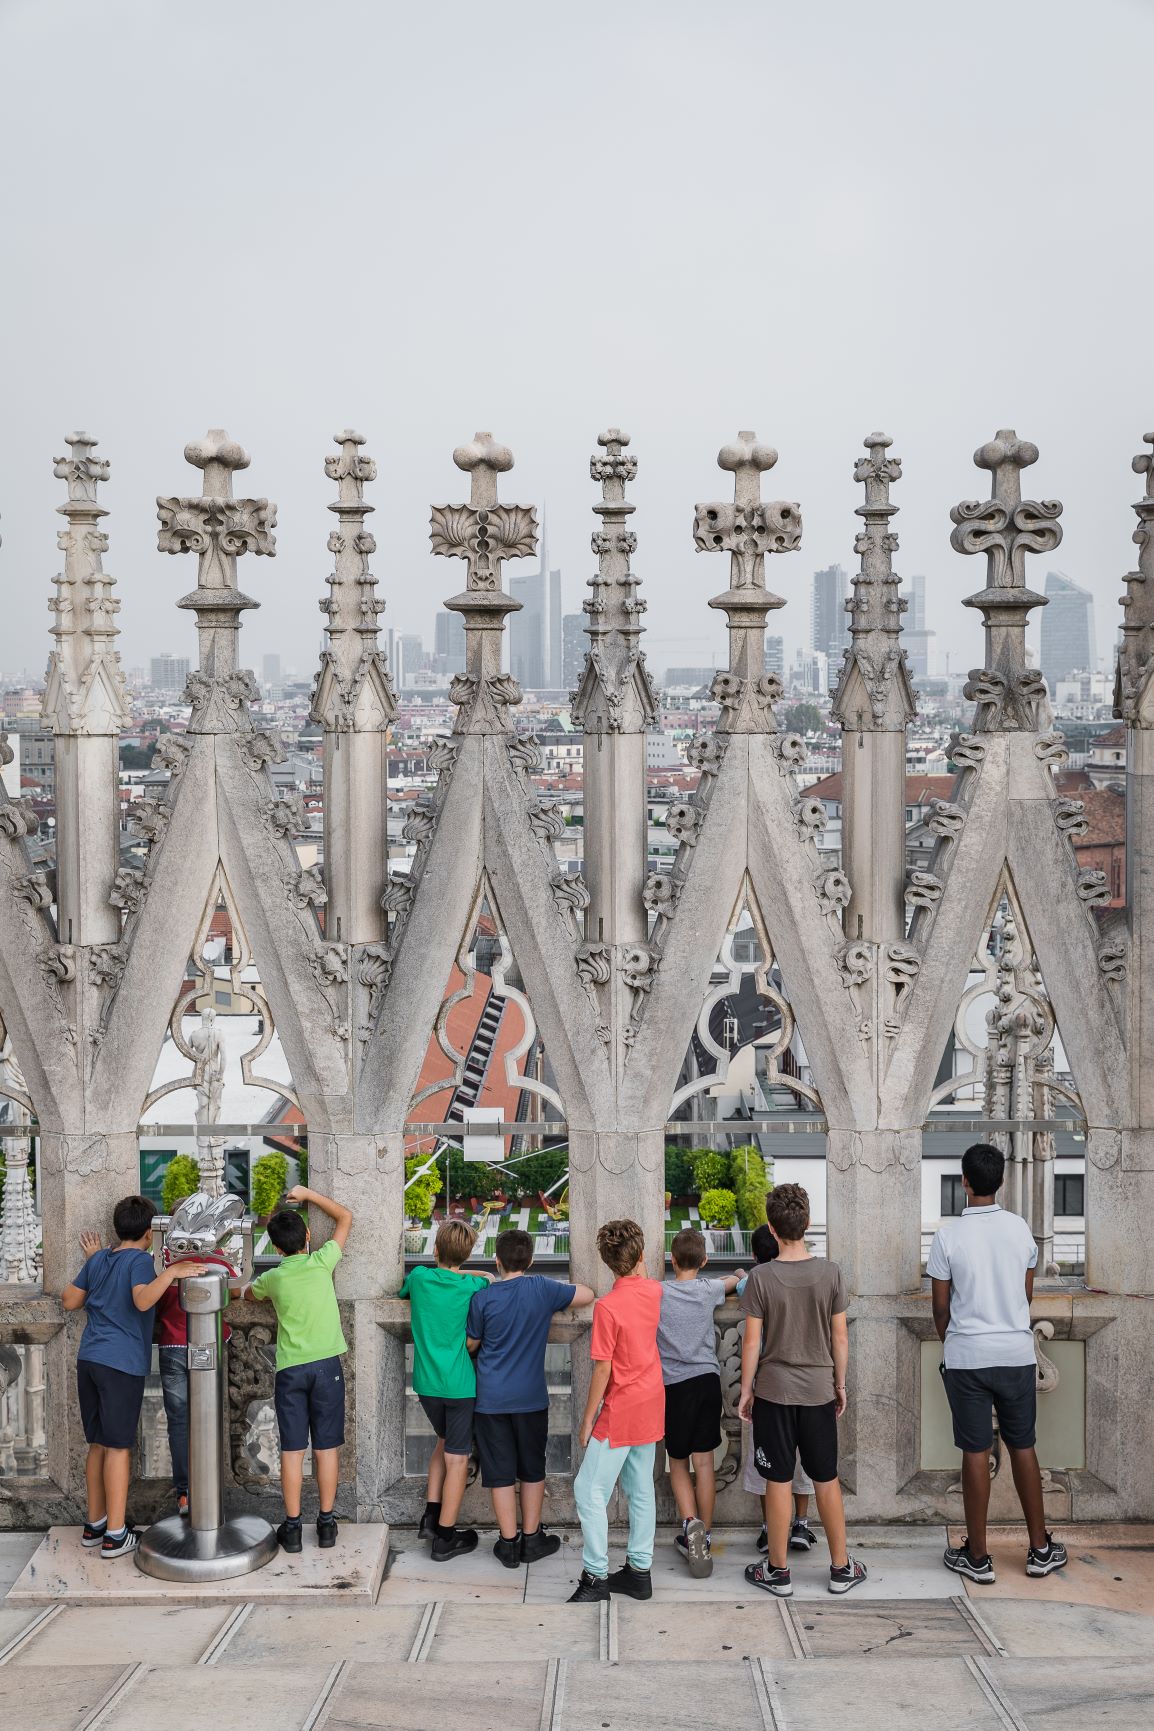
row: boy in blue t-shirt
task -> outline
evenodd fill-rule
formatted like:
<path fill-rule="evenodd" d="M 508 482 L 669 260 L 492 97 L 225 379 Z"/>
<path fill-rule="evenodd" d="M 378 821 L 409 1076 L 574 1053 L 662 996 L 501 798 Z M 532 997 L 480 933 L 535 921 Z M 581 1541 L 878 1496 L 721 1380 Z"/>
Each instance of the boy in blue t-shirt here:
<path fill-rule="evenodd" d="M 533 1240 L 525 1230 L 508 1229 L 497 1237 L 495 1251 L 499 1279 L 470 1299 L 467 1322 L 468 1350 L 476 1355 L 477 1389 L 474 1424 L 483 1485 L 489 1489 L 501 1533 L 493 1551 L 506 1568 L 534 1561 L 558 1551 L 561 1539 L 540 1526 L 545 1486 L 549 1399 L 544 1360 L 549 1330 L 555 1313 L 595 1302 L 593 1289 L 529 1273 L 533 1256 Z M 521 1525 L 517 1517 L 517 1484 L 521 1495 Z"/>
<path fill-rule="evenodd" d="M 77 1356 L 78 1399 L 85 1438 L 89 1445 L 86 1465 L 87 1517 L 81 1541 L 86 1548 L 100 1547 L 101 1558 L 110 1560 L 136 1550 L 139 1535 L 126 1521 L 127 1494 L 146 1378 L 151 1364 L 154 1306 L 176 1280 L 204 1272 L 202 1262 L 177 1261 L 157 1276 L 149 1252 L 154 1207 L 146 1198 L 136 1195 L 123 1198 L 114 1209 L 113 1224 L 118 1243 L 115 1249 L 103 1250 L 98 1233 L 81 1234 L 81 1246 L 87 1258 L 75 1281 L 61 1294 L 64 1310 L 86 1309 L 86 1323 Z"/>

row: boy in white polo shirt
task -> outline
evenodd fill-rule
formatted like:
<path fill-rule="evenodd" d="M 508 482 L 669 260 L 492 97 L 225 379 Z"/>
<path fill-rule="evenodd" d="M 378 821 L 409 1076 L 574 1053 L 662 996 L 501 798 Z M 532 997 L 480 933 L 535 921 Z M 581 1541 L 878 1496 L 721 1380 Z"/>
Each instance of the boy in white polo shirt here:
<path fill-rule="evenodd" d="M 982 1584 L 996 1579 L 985 1540 L 990 1491 L 989 1453 L 993 1443 L 993 1411 L 1010 1458 L 1014 1481 L 1030 1535 L 1026 1574 L 1043 1577 L 1067 1564 L 1067 1550 L 1046 1531 L 1041 1477 L 1035 1450 L 1036 1358 L 1029 1311 L 1038 1253 L 1035 1241 L 1024 1219 L 1001 1208 L 994 1198 L 1003 1183 L 1005 1158 L 999 1149 L 979 1142 L 963 1154 L 962 1173 L 966 1204 L 961 1216 L 943 1221 L 932 1243 L 928 1261 L 935 1328 L 944 1345 L 942 1373 L 953 1419 L 954 1441 L 963 1454 L 962 1489 L 967 1532 L 960 1546 L 945 1549 L 946 1567 Z"/>

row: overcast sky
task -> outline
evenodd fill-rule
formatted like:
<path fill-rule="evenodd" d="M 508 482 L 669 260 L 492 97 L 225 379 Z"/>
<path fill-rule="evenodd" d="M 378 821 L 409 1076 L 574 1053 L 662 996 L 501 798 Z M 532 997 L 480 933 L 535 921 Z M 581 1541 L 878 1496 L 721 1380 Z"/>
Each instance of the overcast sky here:
<path fill-rule="evenodd" d="M 727 585 L 726 561 L 693 552 L 693 503 L 730 494 L 715 453 L 740 428 L 752 428 L 781 452 L 764 492 L 802 504 L 802 551 L 768 562 L 789 650 L 808 640 L 810 573 L 833 559 L 855 569 L 852 466 L 865 434 L 880 425 L 904 461 L 897 570 L 927 573 L 929 621 L 956 669 L 978 663 L 979 620 L 958 601 L 984 585 L 984 563 L 949 550 L 950 505 L 989 490 L 971 453 L 1004 425 L 1041 446 L 1028 492 L 1065 501 L 1065 542 L 1050 562 L 1095 591 L 1099 649 L 1112 644 L 1139 488 L 1129 462 L 1154 420 L 1149 199 L 1154 8 L 1147 0 L 892 0 L 882 8 L 850 0 L 644 0 L 592 7 L 353 0 L 0 0 L 1 576 L 7 604 L 0 669 L 44 668 L 62 486 L 51 474 L 65 431 L 84 426 L 113 465 L 106 503 L 126 667 L 162 650 L 194 652 L 193 620 L 172 606 L 193 585 L 193 561 L 156 552 L 155 495 L 198 491 L 183 444 L 223 425 L 253 456 L 237 488 L 278 503 L 278 556 L 241 562 L 241 585 L 263 608 L 246 616 L 241 659 L 255 667 L 268 650 L 310 672 L 319 646 L 333 487 L 322 471 L 334 431 L 358 426 L 381 470 L 372 495 L 384 624 L 425 634 L 463 570 L 428 553 L 428 505 L 468 496 L 451 449 L 486 428 L 516 452 L 504 497 L 548 507 L 550 553 L 575 611 L 593 568 L 588 457 L 607 424 L 628 429 L 641 469 L 632 491 L 652 666 L 724 658 L 724 622 L 704 604 Z"/>

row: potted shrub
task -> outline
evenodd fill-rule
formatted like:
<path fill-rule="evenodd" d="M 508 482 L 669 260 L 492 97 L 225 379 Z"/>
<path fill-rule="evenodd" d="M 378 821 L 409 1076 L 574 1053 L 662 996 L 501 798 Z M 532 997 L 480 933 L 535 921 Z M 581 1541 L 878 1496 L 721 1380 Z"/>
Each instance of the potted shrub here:
<path fill-rule="evenodd" d="M 713 1241 L 715 1233 L 719 1238 L 722 1233 L 731 1233 L 736 1219 L 736 1198 L 731 1190 L 718 1187 L 707 1190 L 700 1196 L 699 1213 L 703 1226 L 709 1229 L 710 1249 L 729 1248 Z"/>
<path fill-rule="evenodd" d="M 404 1250 L 407 1255 L 419 1255 L 423 1249 L 434 1205 L 441 1186 L 440 1174 L 436 1166 L 422 1172 L 426 1162 L 420 1156 L 406 1161 Z"/>

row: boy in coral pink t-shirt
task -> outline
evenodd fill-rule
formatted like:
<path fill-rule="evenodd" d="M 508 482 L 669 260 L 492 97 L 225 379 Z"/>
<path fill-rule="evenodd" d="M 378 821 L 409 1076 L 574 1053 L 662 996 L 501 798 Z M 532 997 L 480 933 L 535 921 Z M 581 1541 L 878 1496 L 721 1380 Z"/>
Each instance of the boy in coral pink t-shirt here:
<path fill-rule="evenodd" d="M 665 1392 L 657 1341 L 662 1284 L 645 1276 L 643 1232 L 633 1220 L 616 1220 L 601 1226 L 596 1240 L 600 1257 L 617 1277 L 612 1290 L 595 1304 L 591 1342 L 592 1378 L 579 1438 L 586 1451 L 573 1488 L 583 1534 L 583 1572 L 570 1602 L 606 1601 L 612 1591 L 647 1600 L 652 1596 L 651 1569 L 656 1513 L 653 1473 L 656 1443 L 665 1435 Z M 609 1575 L 607 1504 L 619 1479 L 629 1507 L 629 1539 L 625 1566 Z"/>

